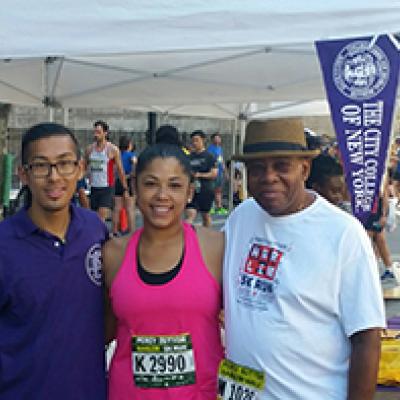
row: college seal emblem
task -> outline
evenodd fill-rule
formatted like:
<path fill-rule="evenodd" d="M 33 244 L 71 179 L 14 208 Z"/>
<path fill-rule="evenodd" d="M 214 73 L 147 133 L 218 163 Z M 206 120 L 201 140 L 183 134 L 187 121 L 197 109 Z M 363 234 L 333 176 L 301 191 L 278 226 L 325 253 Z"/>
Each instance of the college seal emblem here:
<path fill-rule="evenodd" d="M 385 87 L 388 81 L 390 72 L 390 66 L 389 61 L 385 53 L 376 45 L 371 47 L 369 41 L 353 41 L 343 48 L 336 57 L 333 66 L 333 80 L 338 90 L 345 96 L 353 100 L 367 100 L 379 94 Z"/>
<path fill-rule="evenodd" d="M 89 249 L 86 255 L 85 260 L 85 265 L 87 274 L 91 281 L 98 286 L 100 286 L 102 282 L 102 267 L 101 252 L 101 248 L 100 244 L 96 243 Z"/>

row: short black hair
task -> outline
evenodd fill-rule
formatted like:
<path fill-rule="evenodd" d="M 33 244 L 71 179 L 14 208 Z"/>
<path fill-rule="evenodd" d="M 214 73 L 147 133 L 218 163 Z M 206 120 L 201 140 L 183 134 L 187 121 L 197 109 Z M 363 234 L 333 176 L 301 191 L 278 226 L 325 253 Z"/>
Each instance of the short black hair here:
<path fill-rule="evenodd" d="M 210 138 L 211 138 L 212 141 L 215 137 L 219 136 L 217 137 L 221 137 L 220 133 L 218 132 L 216 132 L 212 134 Z"/>
<path fill-rule="evenodd" d="M 60 124 L 50 122 L 46 122 L 35 125 L 31 127 L 26 131 L 22 137 L 21 144 L 21 164 L 23 165 L 27 163 L 29 153 L 28 149 L 30 143 L 40 139 L 55 136 L 69 136 L 75 145 L 76 149 L 76 153 L 78 160 L 80 157 L 80 151 L 79 144 L 75 136 L 71 130 L 64 126 Z"/>
<path fill-rule="evenodd" d="M 306 184 L 307 188 L 312 188 L 314 184 L 321 186 L 323 186 L 330 177 L 339 176 L 343 176 L 343 168 L 339 162 L 333 157 L 327 154 L 321 154 L 314 158 L 312 162 L 310 174 Z"/>
<path fill-rule="evenodd" d="M 177 128 L 171 125 L 167 124 L 160 126 L 157 130 L 155 134 L 155 143 L 162 143 L 174 145 L 178 146 L 182 146 L 182 145 Z"/>
<path fill-rule="evenodd" d="M 158 143 L 148 147 L 139 155 L 138 160 L 136 167 L 136 176 L 138 177 L 153 160 L 157 158 L 174 158 L 178 161 L 182 168 L 185 174 L 188 176 L 189 180 L 191 179 L 191 168 L 189 159 L 180 147 L 175 145 L 164 143 Z"/>
<path fill-rule="evenodd" d="M 130 138 L 128 136 L 124 135 L 121 135 L 119 139 L 119 147 L 120 151 L 127 151 L 131 142 Z"/>
<path fill-rule="evenodd" d="M 196 130 L 191 133 L 190 138 L 193 138 L 194 136 L 198 136 L 202 138 L 203 139 L 207 138 L 206 137 L 205 133 L 201 130 Z"/>
<path fill-rule="evenodd" d="M 109 127 L 108 125 L 105 121 L 101 120 L 98 120 L 94 122 L 93 127 L 101 126 L 104 131 L 104 132 L 108 132 L 109 131 Z"/>
<path fill-rule="evenodd" d="M 28 162 L 29 154 L 29 148 L 30 143 L 40 139 L 57 136 L 69 136 L 75 145 L 76 153 L 77 158 L 80 159 L 80 151 L 79 144 L 75 136 L 71 130 L 64 126 L 60 124 L 49 122 L 40 123 L 31 127 L 23 134 L 21 142 L 21 164 L 24 165 Z M 32 203 L 32 194 L 28 186 L 24 185 L 20 192 L 24 199 L 24 203 L 25 207 L 30 207 Z"/>
<path fill-rule="evenodd" d="M 310 134 L 309 131 L 305 130 L 305 136 L 307 147 L 309 150 L 313 150 L 320 149 L 322 145 L 322 138 L 319 136 Z"/>

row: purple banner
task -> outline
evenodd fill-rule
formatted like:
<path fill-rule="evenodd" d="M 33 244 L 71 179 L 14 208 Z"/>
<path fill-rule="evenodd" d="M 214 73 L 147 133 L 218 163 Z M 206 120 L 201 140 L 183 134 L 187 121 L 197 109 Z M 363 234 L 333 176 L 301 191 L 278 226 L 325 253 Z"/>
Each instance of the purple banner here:
<path fill-rule="evenodd" d="M 390 136 L 398 80 L 400 52 L 386 34 L 377 38 L 376 43 L 371 37 L 341 40 L 316 42 L 317 49 L 322 70 L 328 99 L 346 176 L 346 180 L 351 196 L 353 214 L 365 225 L 372 211 L 376 209 L 382 177 L 384 172 Z"/>

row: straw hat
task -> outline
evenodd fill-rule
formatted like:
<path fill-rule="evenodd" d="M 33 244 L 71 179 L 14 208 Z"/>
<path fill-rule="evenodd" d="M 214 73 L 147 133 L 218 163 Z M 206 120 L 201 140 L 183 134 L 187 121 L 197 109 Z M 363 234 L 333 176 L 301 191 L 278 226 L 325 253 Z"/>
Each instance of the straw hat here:
<path fill-rule="evenodd" d="M 319 154 L 320 150 L 308 150 L 304 130 L 303 121 L 299 118 L 286 118 L 284 119 L 256 120 L 249 122 L 246 128 L 245 139 L 243 147 L 243 154 L 237 154 L 233 156 L 233 159 L 245 161 L 245 160 L 269 157 L 292 156 L 308 157 L 313 158 Z"/>

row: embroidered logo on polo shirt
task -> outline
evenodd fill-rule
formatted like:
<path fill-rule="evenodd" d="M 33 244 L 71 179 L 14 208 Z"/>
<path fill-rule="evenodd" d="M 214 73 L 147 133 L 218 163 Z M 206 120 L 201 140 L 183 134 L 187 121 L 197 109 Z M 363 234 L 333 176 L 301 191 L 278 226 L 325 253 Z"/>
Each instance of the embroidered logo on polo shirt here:
<path fill-rule="evenodd" d="M 85 262 L 86 271 L 88 276 L 92 282 L 98 286 L 101 286 L 102 280 L 102 265 L 101 252 L 101 248 L 100 244 L 96 243 L 89 249 L 86 255 Z"/>

